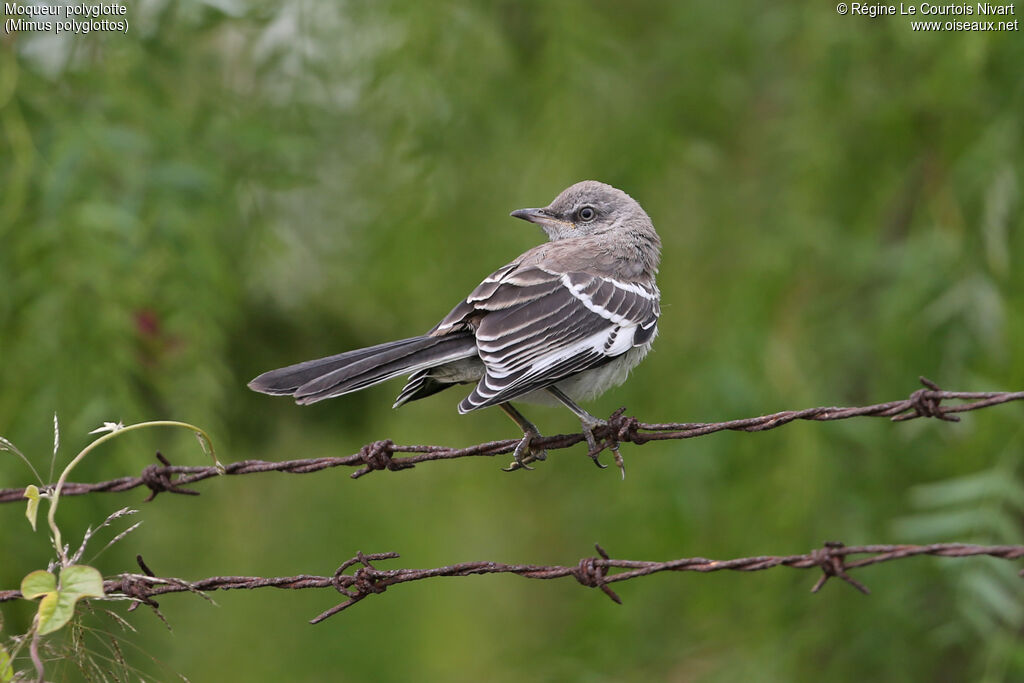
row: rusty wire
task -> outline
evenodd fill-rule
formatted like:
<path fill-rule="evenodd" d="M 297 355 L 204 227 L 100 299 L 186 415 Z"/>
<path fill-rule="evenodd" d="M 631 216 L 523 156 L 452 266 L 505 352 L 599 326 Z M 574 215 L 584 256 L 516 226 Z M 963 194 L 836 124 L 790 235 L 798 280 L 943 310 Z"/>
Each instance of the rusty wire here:
<path fill-rule="evenodd" d="M 605 448 L 615 451 L 620 443 L 643 444 L 652 441 L 687 439 L 727 430 L 753 432 L 770 430 L 797 420 L 830 421 L 864 416 L 889 418 L 895 422 L 927 417 L 959 422 L 958 413 L 976 410 L 1013 401 L 1024 400 L 1024 392 L 964 392 L 944 391 L 928 379 L 920 377 L 925 387 L 900 400 L 860 407 L 820 407 L 715 423 L 644 423 L 624 414 L 624 409 L 616 410 L 606 424 L 593 430 L 600 443 L 598 451 L 590 454 L 595 460 Z M 356 479 L 377 470 L 404 470 L 425 462 L 480 456 L 494 457 L 512 452 L 520 439 L 505 439 L 458 448 L 435 445 L 398 445 L 387 439 L 364 445 L 358 453 L 341 457 L 322 457 L 276 462 L 256 460 L 239 461 L 225 466 L 225 475 L 237 475 L 264 472 L 308 473 L 341 466 L 360 468 L 349 476 Z M 184 487 L 221 474 L 215 466 L 174 466 L 158 452 L 159 464 L 148 465 L 138 477 L 126 477 L 95 483 L 66 483 L 61 492 L 65 496 L 122 491 L 144 486 L 150 489 L 149 501 L 162 492 L 197 495 L 197 491 Z M 585 441 L 582 432 L 542 437 L 532 443 L 549 451 L 564 449 Z M 24 488 L 0 489 L 0 503 L 23 501 Z M 964 401 L 951 406 L 942 402 L 950 400 Z M 397 453 L 413 453 L 406 457 L 393 457 Z M 40 490 L 51 490 L 53 485 L 47 485 Z"/>
<path fill-rule="evenodd" d="M 217 576 L 194 581 L 156 577 L 139 555 L 137 560 L 143 574 L 125 573 L 104 582 L 104 592 L 110 597 L 126 596 L 134 601 L 133 608 L 143 604 L 155 609 L 160 606 L 153 598 L 164 594 L 190 592 L 205 596 L 207 591 L 268 588 L 291 589 L 333 588 L 346 599 L 313 618 L 310 623 L 316 624 L 350 607 L 371 595 L 383 593 L 390 587 L 398 584 L 440 577 L 460 577 L 485 574 L 512 574 L 531 579 L 553 579 L 573 577 L 583 586 L 600 589 L 615 602 L 621 604 L 621 599 L 609 585 L 661 572 L 759 571 L 782 566 L 798 569 L 819 569 L 823 572 L 810 591 L 817 593 L 828 579 L 837 577 L 866 595 L 870 591 L 848 574 L 851 570 L 885 562 L 923 555 L 947 557 L 987 556 L 1009 560 L 1024 558 L 1024 546 L 1011 545 L 989 546 L 953 543 L 940 543 L 928 545 L 886 545 L 846 546 L 838 542 L 826 542 L 822 547 L 801 555 L 747 557 L 727 560 L 714 560 L 698 557 L 684 558 L 661 562 L 611 559 L 600 545 L 595 546 L 599 556 L 583 558 L 574 565 L 528 565 L 481 561 L 424 569 L 379 569 L 372 563 L 398 558 L 398 553 L 358 554 L 340 565 L 332 576 L 300 575 L 285 577 Z M 0 591 L 0 603 L 22 597 L 18 590 Z M 868 556 L 853 560 L 858 554 Z"/>

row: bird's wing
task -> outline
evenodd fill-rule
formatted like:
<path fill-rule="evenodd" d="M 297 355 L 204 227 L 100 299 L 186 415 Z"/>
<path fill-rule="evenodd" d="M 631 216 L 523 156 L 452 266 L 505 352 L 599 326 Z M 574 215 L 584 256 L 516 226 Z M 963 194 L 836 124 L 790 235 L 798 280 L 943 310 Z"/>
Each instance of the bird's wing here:
<path fill-rule="evenodd" d="M 578 272 L 559 272 L 540 266 L 520 267 L 512 263 L 489 276 L 434 329 L 433 334 L 438 335 L 474 327 L 479 353 L 487 372 L 473 391 L 459 406 L 460 413 L 498 404 L 551 385 L 574 374 L 600 365 L 653 339 L 659 314 L 659 293 L 653 282 L 623 282 L 609 276 Z"/>

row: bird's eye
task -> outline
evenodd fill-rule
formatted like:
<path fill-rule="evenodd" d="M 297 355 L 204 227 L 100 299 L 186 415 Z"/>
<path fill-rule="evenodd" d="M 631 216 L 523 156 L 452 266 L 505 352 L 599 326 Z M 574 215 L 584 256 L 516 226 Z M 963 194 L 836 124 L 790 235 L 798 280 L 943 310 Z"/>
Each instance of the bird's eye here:
<path fill-rule="evenodd" d="M 586 222 L 593 220 L 597 216 L 595 211 L 592 207 L 586 206 L 580 209 L 577 214 L 580 219 Z"/>

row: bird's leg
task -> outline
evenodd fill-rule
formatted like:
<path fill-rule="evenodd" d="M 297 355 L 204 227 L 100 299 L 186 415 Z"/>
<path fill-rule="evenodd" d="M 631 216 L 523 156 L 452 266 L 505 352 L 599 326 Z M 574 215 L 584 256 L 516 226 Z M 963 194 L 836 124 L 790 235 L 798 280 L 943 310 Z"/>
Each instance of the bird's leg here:
<path fill-rule="evenodd" d="M 546 390 L 568 408 L 580 419 L 583 433 L 586 439 L 589 450 L 588 454 L 594 461 L 597 466 L 603 469 L 606 465 L 601 464 L 598 458 L 601 450 L 593 433 L 594 428 L 601 426 L 607 426 L 607 421 L 592 415 L 575 403 L 572 399 L 556 386 L 549 386 Z M 609 441 L 609 446 L 613 452 L 616 463 L 622 473 L 623 479 L 625 475 L 624 464 L 618 449 L 618 444 L 613 441 Z"/>
<path fill-rule="evenodd" d="M 591 453 L 594 454 L 599 450 L 597 442 L 593 432 L 594 428 L 600 426 L 607 426 L 607 421 L 596 417 L 592 415 L 575 403 L 571 398 L 558 388 L 554 386 L 549 386 L 546 390 L 574 413 L 581 421 L 582 429 Z"/>
<path fill-rule="evenodd" d="M 499 403 L 499 407 L 523 430 L 523 438 L 517 445 L 513 453 L 514 461 L 505 471 L 513 471 L 521 468 L 531 470 L 534 468 L 528 466 L 529 462 L 545 460 L 547 456 L 545 448 L 534 449 L 532 445 L 533 439 L 542 437 L 538 428 L 509 403 Z"/>

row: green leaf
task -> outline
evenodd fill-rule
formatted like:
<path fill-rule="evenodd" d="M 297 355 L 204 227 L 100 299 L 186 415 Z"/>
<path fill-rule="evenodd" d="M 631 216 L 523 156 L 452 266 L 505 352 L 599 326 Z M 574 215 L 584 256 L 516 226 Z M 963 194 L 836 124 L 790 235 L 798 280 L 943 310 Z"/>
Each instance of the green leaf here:
<path fill-rule="evenodd" d="M 85 597 L 104 597 L 102 575 L 95 568 L 82 565 L 73 565 L 63 569 L 61 573 L 60 589 L 55 593 L 48 593 L 41 601 L 38 614 L 39 634 L 43 635 L 59 630 L 73 617 L 76 602 Z"/>
<path fill-rule="evenodd" d="M 64 608 L 59 616 L 57 614 L 59 595 L 56 591 L 46 594 L 40 602 L 37 615 L 40 636 L 57 630 L 67 623 L 73 613 L 73 604 L 71 612 Z"/>
<path fill-rule="evenodd" d="M 101 598 L 105 596 L 102 576 L 99 571 L 92 567 L 83 565 L 73 565 L 62 569 L 60 580 L 61 585 L 60 592 L 76 596 L 75 600 L 87 597 Z"/>
<path fill-rule="evenodd" d="M 31 600 L 47 594 L 56 591 L 56 579 L 53 574 L 45 570 L 36 570 L 25 576 L 21 583 L 21 592 L 24 598 Z"/>
<path fill-rule="evenodd" d="M 14 678 L 14 674 L 11 656 L 7 650 L 0 644 L 0 683 L 10 683 Z"/>
<path fill-rule="evenodd" d="M 23 496 L 28 499 L 26 511 L 26 516 L 33 530 L 36 531 L 36 525 L 40 495 L 38 487 L 34 485 L 28 485 Z"/>
<path fill-rule="evenodd" d="M 61 570 L 59 590 L 53 574 L 44 570 L 38 570 L 31 573 L 23 579 L 21 589 L 23 596 L 28 599 L 42 598 L 38 610 L 38 619 L 39 633 L 43 635 L 56 631 L 62 627 L 73 617 L 76 602 L 83 598 L 104 596 L 102 575 L 95 568 L 82 565 L 72 565 Z"/>

